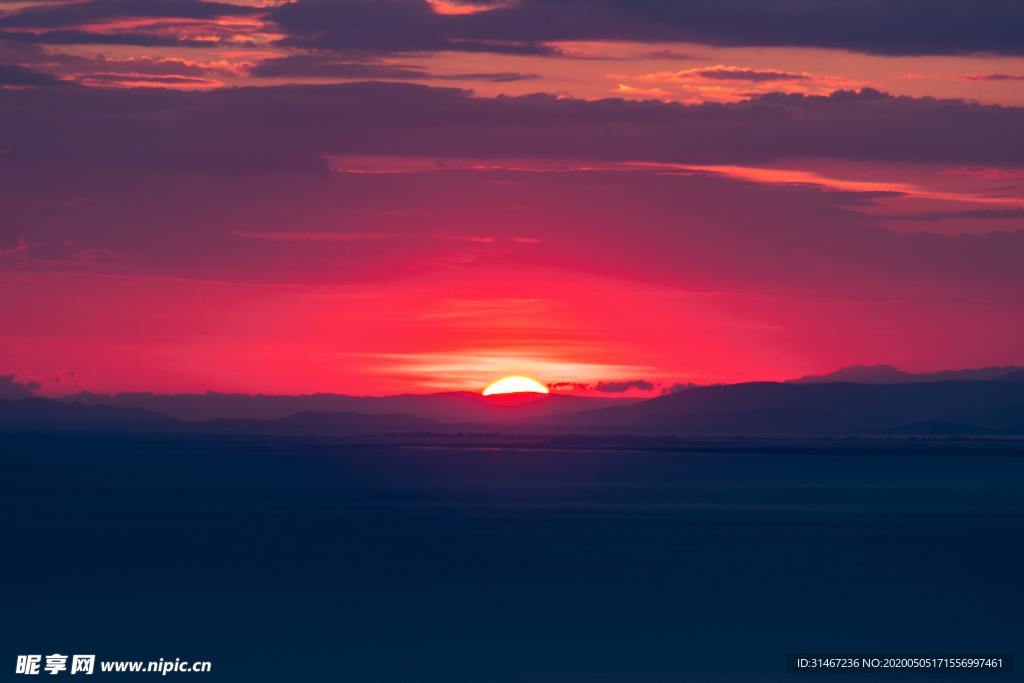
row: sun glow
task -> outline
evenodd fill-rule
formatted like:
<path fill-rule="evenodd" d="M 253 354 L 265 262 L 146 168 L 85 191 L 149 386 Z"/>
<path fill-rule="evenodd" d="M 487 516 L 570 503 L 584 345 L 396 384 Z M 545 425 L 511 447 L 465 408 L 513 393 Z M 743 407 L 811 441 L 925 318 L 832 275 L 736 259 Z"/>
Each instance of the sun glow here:
<path fill-rule="evenodd" d="M 546 394 L 550 393 L 547 387 L 533 379 L 522 376 L 509 376 L 498 380 L 487 387 L 483 392 L 483 396 L 488 396 L 501 394 L 522 393 L 533 393 Z"/>

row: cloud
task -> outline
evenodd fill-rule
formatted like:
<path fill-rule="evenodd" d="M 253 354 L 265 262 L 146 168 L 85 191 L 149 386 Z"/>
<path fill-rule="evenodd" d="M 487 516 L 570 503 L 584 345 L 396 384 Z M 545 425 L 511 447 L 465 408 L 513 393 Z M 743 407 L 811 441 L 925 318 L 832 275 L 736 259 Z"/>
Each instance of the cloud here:
<path fill-rule="evenodd" d="M 8 247 L 0 247 L 0 262 L 9 261 L 23 261 L 28 259 L 31 249 L 26 237 L 19 237 L 15 245 Z"/>
<path fill-rule="evenodd" d="M 682 165 L 662 164 L 654 166 L 668 171 L 674 168 L 684 171 L 693 171 L 705 173 L 718 173 L 757 183 L 816 186 L 825 189 L 856 193 L 868 197 L 892 194 L 920 199 L 1020 207 L 1024 203 L 1024 199 L 1013 196 L 993 196 L 989 194 L 930 189 L 912 183 L 887 180 L 867 180 L 835 178 L 810 171 L 761 167 L 751 167 L 727 165 Z"/>
<path fill-rule="evenodd" d="M 534 80 L 541 77 L 537 74 L 524 73 L 516 72 L 470 72 L 466 73 L 462 73 L 439 75 L 434 75 L 431 77 L 440 80 L 469 81 L 485 81 L 499 83 Z"/>
<path fill-rule="evenodd" d="M 634 389 L 639 391 L 648 392 L 653 390 L 655 386 L 652 382 L 640 379 L 635 380 L 615 381 L 602 381 L 597 383 L 594 388 L 599 392 L 612 393 L 623 393 Z"/>
<path fill-rule="evenodd" d="M 701 102 L 734 102 L 747 100 L 757 96 L 772 93 L 789 93 L 807 95 L 827 95 L 842 90 L 857 90 L 869 84 L 837 76 L 818 75 L 807 72 L 795 72 L 770 69 L 753 69 L 719 64 L 714 66 L 650 72 L 631 75 L 623 74 L 608 75 L 624 82 L 618 86 L 620 92 L 636 95 L 646 93 L 659 99 L 669 99 L 672 93 L 660 88 L 646 87 L 653 85 L 675 88 L 675 93 L 684 95 L 683 99 Z"/>
<path fill-rule="evenodd" d="M 563 390 L 576 391 L 585 391 L 591 389 L 591 384 L 587 383 L 566 381 L 549 383 L 548 387 L 550 390 L 555 392 Z"/>
<path fill-rule="evenodd" d="M 12 247 L 0 247 L 0 264 L 28 266 L 53 267 L 79 267 L 94 268 L 106 266 L 121 260 L 125 256 L 104 248 L 86 245 L 75 239 L 66 239 L 59 242 L 46 243 L 35 241 L 31 244 L 26 237 L 19 237 Z M 0 231 L 0 244 L 4 239 L 3 231 Z"/>
<path fill-rule="evenodd" d="M 0 65 L 0 88 L 7 87 L 39 87 L 67 85 L 66 82 L 52 75 L 29 68 L 17 65 Z"/>
<path fill-rule="evenodd" d="M 139 87 L 157 87 L 187 89 L 203 89 L 216 88 L 224 85 L 220 80 L 187 76 L 120 73 L 87 73 L 76 76 L 76 80 L 80 83 L 98 87 L 120 87 L 124 88 Z"/>
<path fill-rule="evenodd" d="M 534 39 L 518 37 L 505 31 L 498 32 L 460 28 L 466 20 L 511 10 L 507 7 L 498 7 L 491 11 L 468 13 L 440 13 L 425 0 L 352 0 L 344 2 L 298 2 L 284 5 L 272 11 L 270 16 L 288 35 L 283 44 L 312 48 L 347 52 L 360 51 L 383 53 L 401 53 L 433 51 L 486 52 L 508 54 L 535 55 L 555 54 L 554 49 Z"/>
<path fill-rule="evenodd" d="M 487 11 L 511 5 L 513 0 L 485 0 L 481 2 L 462 0 L 426 0 L 435 13 L 456 15 L 463 14 L 470 14 Z"/>
<path fill-rule="evenodd" d="M 93 57 L 64 54 L 46 55 L 46 62 L 61 73 L 97 73 L 127 75 L 181 76 L 197 77 L 213 74 L 235 74 L 243 72 L 248 65 L 244 62 L 236 63 L 225 60 L 202 61 L 178 58 L 128 57 L 112 57 L 104 55 L 97 55 Z"/>
<path fill-rule="evenodd" d="M 330 78 L 360 80 L 386 79 L 393 80 L 422 80 L 427 79 L 469 81 L 509 82 L 536 79 L 538 75 L 513 72 L 481 72 L 446 74 L 435 74 L 418 65 L 365 61 L 354 61 L 323 54 L 301 54 L 269 59 L 253 66 L 249 72 L 253 76 L 265 78 L 300 77 Z"/>
<path fill-rule="evenodd" d="M 939 0 L 925 5 L 918 0 L 834 0 L 814 2 L 727 0 L 714 3 L 649 0 L 522 0 L 471 13 L 440 13 L 425 0 L 300 0 L 272 11 L 271 15 L 289 35 L 288 43 L 328 49 L 405 52 L 428 50 L 505 51 L 544 51 L 546 43 L 561 41 L 621 41 L 682 42 L 724 46 L 798 46 L 843 49 L 870 53 L 899 55 L 961 54 L 982 52 L 1024 55 L 1024 5 L 1002 0 Z"/>
<path fill-rule="evenodd" d="M 987 74 L 974 74 L 961 77 L 966 80 L 981 81 L 1024 81 L 1024 74 L 1014 74 L 991 73 Z"/>
<path fill-rule="evenodd" d="M 422 67 L 361 61 L 351 61 L 318 54 L 305 54 L 269 59 L 254 66 L 250 71 L 251 75 L 264 78 L 297 76 L 357 79 L 420 79 L 428 76 Z"/>
<path fill-rule="evenodd" d="M 806 80 L 811 77 L 809 74 L 788 72 L 773 70 L 755 70 L 736 67 L 718 66 L 693 69 L 675 72 L 676 75 L 690 75 L 708 79 L 750 81 L 754 82 L 771 81 Z"/>
<path fill-rule="evenodd" d="M 11 29 L 45 29 L 77 27 L 115 19 L 132 18 L 163 19 L 214 19 L 224 16 L 249 16 L 260 13 L 258 8 L 201 0 L 91 0 L 86 2 L 46 6 L 30 7 L 0 18 L 0 28 Z"/>
<path fill-rule="evenodd" d="M 91 44 L 184 47 L 210 47 L 227 44 L 237 48 L 248 44 L 265 43 L 269 38 L 260 8 L 197 0 L 93 0 L 84 2 L 24 8 L 20 11 L 0 16 L 0 39 L 17 42 L 62 45 L 84 45 Z"/>
<path fill-rule="evenodd" d="M 953 220 L 998 220 L 1019 218 L 1024 219 L 1024 208 L 1009 208 L 1005 209 L 984 209 L 953 211 L 933 211 L 907 214 L 883 216 L 888 221 L 918 221 L 935 222 Z"/>
<path fill-rule="evenodd" d="M 394 235 L 368 232 L 293 232 L 286 231 L 232 231 L 232 235 L 249 239 L 276 241 L 315 242 L 337 242 L 389 239 Z"/>
<path fill-rule="evenodd" d="M 0 375 L 0 400 L 17 400 L 31 396 L 33 391 L 37 390 L 41 387 L 40 383 L 33 381 L 18 381 L 12 373 L 7 375 Z"/>
<path fill-rule="evenodd" d="M 51 45 L 71 46 L 76 45 L 123 45 L 145 47 L 182 47 L 207 48 L 221 45 L 218 42 L 171 36 L 165 36 L 142 33 L 102 33 L 74 30 L 58 30 L 39 32 L 17 32 L 0 30 L 0 40 Z M 245 44 L 236 44 L 235 47 L 241 47 Z"/>
<path fill-rule="evenodd" d="M 645 380 L 637 379 L 635 380 L 617 380 L 601 381 L 594 383 L 563 381 L 548 384 L 549 389 L 556 392 L 561 390 L 578 391 L 587 391 L 594 390 L 604 393 L 623 393 L 633 390 L 648 392 L 653 390 L 658 384 Z"/>
<path fill-rule="evenodd" d="M 22 236 L 35 248 L 29 263 L 12 254 L 4 267 L 41 269 L 68 255 L 54 247 L 71 238 L 125 257 L 103 270 L 267 282 L 374 282 L 447 269 L 556 269 L 682 287 L 738 288 L 851 296 L 1019 297 L 1024 232 L 964 236 L 898 235 L 883 228 L 892 205 L 870 217 L 861 210 L 880 191 L 905 192 L 911 183 L 867 186 L 789 170 L 766 174 L 773 161 L 790 157 L 914 162 L 943 168 L 1024 168 L 1024 109 L 865 92 L 817 96 L 768 96 L 736 104 L 683 105 L 615 100 L 583 101 L 544 95 L 475 97 L 462 90 L 407 84 L 363 83 L 342 85 L 241 88 L 209 92 L 93 89 L 79 86 L 10 90 L 0 100 L 0 167 L 7 221 L 0 228 L 0 247 L 13 250 Z M 334 157 L 429 160 L 406 173 L 331 172 Z M 612 374 L 549 373 L 547 377 L 650 377 L 647 371 Z M 338 238 L 352 232 L 403 236 L 392 240 Z M 889 193 L 887 202 L 910 201 Z M 462 239 L 436 239 L 440 232 Z M 446 164 L 453 158 L 476 164 Z"/>
<path fill-rule="evenodd" d="M 0 40 L 0 60 L 18 63 L 23 69 L 29 66 L 37 72 L 28 80 L 37 85 L 66 85 L 72 83 L 109 87 L 114 86 L 137 87 L 141 85 L 153 87 L 210 87 L 223 85 L 223 78 L 243 76 L 252 65 L 245 57 L 223 58 L 217 54 L 206 60 L 191 58 L 111 55 L 87 53 L 74 54 L 51 50 L 27 43 L 18 42 L 5 44 Z"/>
<path fill-rule="evenodd" d="M 1024 108 L 928 98 L 897 97 L 871 90 L 817 96 L 772 94 L 736 103 L 679 104 L 611 99 L 588 101 L 545 95 L 474 97 L 468 91 L 400 83 L 356 83 L 352 84 L 221 89 L 209 93 L 71 88 L 12 90 L 0 103 L 0 115 L 7 124 L 0 132 L 5 161 L 36 165 L 62 162 L 217 172 L 326 171 L 330 155 L 564 159 L 626 161 L 757 167 L 785 158 L 825 158 L 971 166 L 1024 166 Z"/>
<path fill-rule="evenodd" d="M 575 41 L 685 42 L 717 46 L 792 46 L 829 48 L 890 55 L 940 55 L 984 52 L 1024 55 L 1024 6 L 1002 0 L 936 0 L 930 4 L 914 0 L 830 0 L 823 2 L 724 0 L 714 3 L 649 0 L 527 0 L 471 3 L 440 0 L 300 0 L 263 7 L 195 0 L 92 0 L 84 2 L 28 7 L 1 17 L 0 28 L 8 38 L 51 44 L 217 45 L 227 42 L 202 39 L 181 28 L 186 22 L 202 22 L 212 28 L 221 17 L 267 19 L 267 27 L 228 27 L 235 46 L 248 34 L 254 42 L 263 42 L 270 30 L 282 32 L 282 44 L 347 53 L 360 52 L 382 54 L 451 51 L 538 55 L 556 54 L 552 43 Z M 151 24 L 135 31 L 125 26 L 126 20 L 147 20 Z"/>

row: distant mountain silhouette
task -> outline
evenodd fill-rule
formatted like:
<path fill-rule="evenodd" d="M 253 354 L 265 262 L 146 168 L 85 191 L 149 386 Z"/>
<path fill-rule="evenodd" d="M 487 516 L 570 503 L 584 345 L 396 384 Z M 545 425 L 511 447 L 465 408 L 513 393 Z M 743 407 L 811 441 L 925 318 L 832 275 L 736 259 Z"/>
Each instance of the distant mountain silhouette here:
<path fill-rule="evenodd" d="M 803 384 L 762 382 L 697 388 L 648 400 L 633 406 L 604 409 L 558 418 L 560 427 L 587 431 L 653 432 L 664 433 L 802 434 L 908 432 L 917 429 L 922 433 L 970 432 L 1024 433 L 1024 384 L 1012 381 L 939 381 L 904 384 L 818 383 Z"/>
<path fill-rule="evenodd" d="M 788 381 L 797 384 L 848 382 L 872 384 L 896 384 L 945 381 L 988 381 L 1002 378 L 1008 375 L 1023 371 L 1018 366 L 988 367 L 973 369 L 943 371 L 928 373 L 908 373 L 888 365 L 852 365 L 827 374 L 806 376 Z"/>
<path fill-rule="evenodd" d="M 53 431 L 109 429 L 124 430 L 172 429 L 179 425 L 177 421 L 166 416 L 139 408 L 122 408 L 107 406 L 89 406 L 73 403 L 66 403 L 42 398 L 33 397 L 12 401 L 0 401 L 0 428 L 6 431 L 19 430 L 36 430 Z"/>
<path fill-rule="evenodd" d="M 998 378 L 998 381 L 1003 382 L 1024 382 L 1024 369 L 1018 369 L 1014 371 L 1002 376 Z"/>
<path fill-rule="evenodd" d="M 0 430 L 158 430 L 193 433 L 309 435 L 354 435 L 472 431 L 666 434 L 807 435 L 846 434 L 1024 434 L 1024 371 L 1016 370 L 990 381 L 930 381 L 911 383 L 779 383 L 765 382 L 699 387 L 638 402 L 592 400 L 569 396 L 509 397 L 489 401 L 471 393 L 389 397 L 363 404 L 375 408 L 399 403 L 441 416 L 439 420 L 408 412 L 304 411 L 270 419 L 221 419 L 199 422 L 180 421 L 142 408 L 82 404 L 36 398 L 0 402 Z"/>
<path fill-rule="evenodd" d="M 442 422 L 487 422 L 532 419 L 583 411 L 603 407 L 630 405 L 643 399 L 586 397 L 556 394 L 536 395 L 537 400 L 515 401 L 510 395 L 489 397 L 470 392 L 450 392 L 418 395 L 414 394 L 375 397 L 334 394 L 285 395 L 229 394 L 211 392 L 202 394 L 176 394 L 122 393 L 108 396 L 90 393 L 77 394 L 62 400 L 87 405 L 101 405 L 141 408 L 183 420 L 204 421 L 219 419 L 238 420 L 267 420 L 287 417 L 302 412 L 332 413 L 351 412 L 371 415 L 404 414 Z"/>
<path fill-rule="evenodd" d="M 404 414 L 384 414 L 374 415 L 349 412 L 319 412 L 307 411 L 286 417 L 269 420 L 215 420 L 198 423 L 182 421 L 139 408 L 123 408 L 100 405 L 92 406 L 40 398 L 28 398 L 15 401 L 0 401 L 0 431 L 157 431 L 191 433 L 306 435 L 392 434 L 397 433 L 454 431 L 458 427 Z"/>

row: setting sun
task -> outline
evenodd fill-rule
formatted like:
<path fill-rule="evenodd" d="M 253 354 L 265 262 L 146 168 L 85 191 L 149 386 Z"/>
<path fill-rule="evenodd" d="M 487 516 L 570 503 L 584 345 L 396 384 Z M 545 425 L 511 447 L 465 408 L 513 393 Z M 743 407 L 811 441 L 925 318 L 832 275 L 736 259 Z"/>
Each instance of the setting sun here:
<path fill-rule="evenodd" d="M 550 393 L 548 387 L 533 379 L 522 376 L 509 376 L 498 380 L 487 387 L 483 392 L 483 396 L 488 396 L 500 394 L 523 393 L 535 393 L 546 394 Z"/>

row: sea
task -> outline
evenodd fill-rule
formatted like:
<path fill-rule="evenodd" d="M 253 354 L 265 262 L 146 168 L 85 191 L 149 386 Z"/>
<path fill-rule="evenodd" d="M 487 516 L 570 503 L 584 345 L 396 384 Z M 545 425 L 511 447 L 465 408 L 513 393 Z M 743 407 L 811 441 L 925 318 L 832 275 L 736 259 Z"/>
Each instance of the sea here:
<path fill-rule="evenodd" d="M 1024 670 L 1024 441 L 978 438 L 650 438 L 479 434 L 388 436 L 362 439 L 111 433 L 0 434 L 1 669 L 13 680 L 34 680 L 16 669 L 29 655 L 95 655 L 95 674 L 41 671 L 34 679 L 415 683 L 595 683 L 908 680 L 1021 681 Z M 100 662 L 209 662 L 210 671 L 103 672 Z M 963 668 L 949 664 L 964 659 L 1002 662 Z"/>

